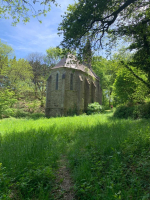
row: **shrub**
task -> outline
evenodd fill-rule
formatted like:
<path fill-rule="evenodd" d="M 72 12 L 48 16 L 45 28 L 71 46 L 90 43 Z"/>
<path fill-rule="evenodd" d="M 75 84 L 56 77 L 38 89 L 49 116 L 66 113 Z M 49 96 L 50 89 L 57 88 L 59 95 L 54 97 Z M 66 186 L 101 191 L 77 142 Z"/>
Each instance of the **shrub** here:
<path fill-rule="evenodd" d="M 114 117 L 120 118 L 124 118 L 126 119 L 130 117 L 134 119 L 145 118 L 150 118 L 150 103 L 145 103 L 147 104 L 142 104 L 131 106 L 120 106 L 116 109 L 114 113 Z"/>
<path fill-rule="evenodd" d="M 101 113 L 105 110 L 104 109 L 102 106 L 103 105 L 101 105 L 97 102 L 93 102 L 95 103 L 88 104 L 87 113 L 88 115 L 92 114 Z"/>
<path fill-rule="evenodd" d="M 120 118 L 124 118 L 127 119 L 129 117 L 133 117 L 133 113 L 134 109 L 133 107 L 129 107 L 124 105 L 125 106 L 121 106 L 117 107 L 114 113 L 114 117 Z"/>
<path fill-rule="evenodd" d="M 27 117 L 26 116 L 30 114 L 26 112 L 22 109 L 18 110 L 20 109 L 16 109 L 13 117 L 19 118 L 23 117 Z"/>
<path fill-rule="evenodd" d="M 140 118 L 150 118 L 150 102 L 146 104 L 138 105 L 134 106 L 133 118 L 135 119 Z"/>

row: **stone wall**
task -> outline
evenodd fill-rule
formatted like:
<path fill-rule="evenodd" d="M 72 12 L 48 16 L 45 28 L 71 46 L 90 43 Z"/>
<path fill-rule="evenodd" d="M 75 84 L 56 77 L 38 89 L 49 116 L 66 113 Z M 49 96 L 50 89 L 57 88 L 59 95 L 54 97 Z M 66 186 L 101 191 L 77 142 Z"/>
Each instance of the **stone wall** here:
<path fill-rule="evenodd" d="M 76 111 L 79 114 L 86 110 L 88 105 L 88 103 L 95 102 L 95 101 L 101 103 L 101 92 L 99 82 L 99 80 L 95 79 L 94 78 L 79 70 L 68 68 L 59 68 L 57 69 L 53 69 L 52 68 L 50 77 L 48 78 L 47 85 L 46 109 L 46 115 L 47 117 L 54 116 L 58 116 L 67 115 L 71 113 Z M 58 87 L 57 89 L 56 79 L 57 73 L 58 75 Z M 71 79 L 71 75 L 72 77 L 72 88 L 70 85 Z"/>

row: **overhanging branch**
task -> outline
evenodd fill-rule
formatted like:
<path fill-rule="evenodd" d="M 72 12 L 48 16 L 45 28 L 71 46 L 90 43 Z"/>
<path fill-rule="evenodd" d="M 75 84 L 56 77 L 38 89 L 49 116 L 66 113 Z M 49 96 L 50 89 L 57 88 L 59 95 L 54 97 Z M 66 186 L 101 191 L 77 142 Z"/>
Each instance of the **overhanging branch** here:
<path fill-rule="evenodd" d="M 150 89 L 150 83 L 147 82 L 140 77 L 136 74 L 135 73 L 131 68 L 122 61 L 121 60 L 121 64 L 127 68 L 135 77 L 143 83 Z"/>

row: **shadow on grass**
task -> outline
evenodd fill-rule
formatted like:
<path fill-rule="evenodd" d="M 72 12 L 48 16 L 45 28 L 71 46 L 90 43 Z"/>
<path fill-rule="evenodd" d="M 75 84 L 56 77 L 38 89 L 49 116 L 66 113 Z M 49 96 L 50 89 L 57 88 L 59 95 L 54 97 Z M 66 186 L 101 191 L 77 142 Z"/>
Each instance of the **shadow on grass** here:
<path fill-rule="evenodd" d="M 149 156 L 150 143 L 149 139 L 150 135 L 150 131 L 149 120 L 121 120 L 113 118 L 109 113 L 108 115 L 102 114 L 101 115 L 54 118 L 52 119 L 53 123 L 50 123 L 51 120 L 43 119 L 43 122 L 49 125 L 44 127 L 44 123 L 41 127 L 35 129 L 32 124 L 31 128 L 26 131 L 17 132 L 14 131 L 9 134 L 4 135 L 0 143 L 0 151 L 2 154 L 0 161 L 5 168 L 6 166 L 5 172 L 11 175 L 14 182 L 19 182 L 20 186 L 21 187 L 25 186 L 21 183 L 25 183 L 27 187 L 23 188 L 23 192 L 29 191 L 29 183 L 31 183 L 31 189 L 34 193 L 33 185 L 40 183 L 44 185 L 44 182 L 39 182 L 43 176 L 42 172 L 44 169 L 44 177 L 48 176 L 51 173 L 50 179 L 54 176 L 54 172 L 57 165 L 57 161 L 62 153 L 67 153 L 71 169 L 75 184 L 77 198 L 85 200 L 85 199 L 94 200 L 103 199 L 107 200 L 124 199 L 147 199 L 144 196 L 148 195 L 148 189 L 150 182 L 150 174 L 149 170 L 150 166 Z M 35 117 L 31 119 L 39 119 Z M 32 177 L 34 174 L 34 181 Z M 49 171 L 48 165 L 51 170 Z"/>
<path fill-rule="evenodd" d="M 76 184 L 76 190 L 77 198 L 86 200 L 87 199 L 93 200 L 102 199 L 110 200 L 121 199 L 149 199 L 150 171 L 149 173 L 150 163 L 149 159 L 150 153 L 149 151 L 150 147 L 150 142 L 148 138 L 150 137 L 150 131 L 149 120 L 119 120 L 109 116 L 107 122 L 97 124 L 96 126 L 92 126 L 87 128 L 81 128 L 77 131 L 75 136 L 69 146 L 68 154 L 68 158 L 70 162 L 70 167 L 72 170 L 74 180 Z"/>

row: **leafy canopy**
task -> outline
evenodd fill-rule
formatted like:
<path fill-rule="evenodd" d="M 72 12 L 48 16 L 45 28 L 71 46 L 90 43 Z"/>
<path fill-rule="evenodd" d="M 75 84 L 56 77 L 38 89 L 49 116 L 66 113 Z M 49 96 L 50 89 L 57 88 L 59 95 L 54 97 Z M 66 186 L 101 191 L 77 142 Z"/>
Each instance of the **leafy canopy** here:
<path fill-rule="evenodd" d="M 14 25 L 20 21 L 20 17 L 24 23 L 29 22 L 31 16 L 33 17 L 37 17 L 41 15 L 47 16 L 46 15 L 46 14 L 51 8 L 51 3 L 54 3 L 56 6 L 57 4 L 55 0 L 38 0 L 40 1 L 34 0 L 29 1 L 23 0 L 20 1 L 16 0 L 2 0 L 0 3 L 0 18 L 9 18 L 11 15 L 13 22 L 12 24 Z M 37 8 L 40 7 L 40 9 Z M 39 22 L 41 22 L 40 19 Z"/>
<path fill-rule="evenodd" d="M 112 49 L 112 45 L 119 39 L 126 39 L 126 41 L 129 41 L 128 49 L 132 51 L 134 55 L 132 62 L 124 64 L 122 61 L 121 64 L 129 70 L 133 75 L 150 88 L 150 38 L 149 34 L 150 28 L 150 1 L 146 0 L 92 0 L 80 0 L 79 2 L 69 6 L 67 11 L 63 17 L 63 19 L 59 26 L 59 34 L 63 34 L 63 40 L 61 44 L 64 48 L 83 49 L 85 45 L 85 40 L 89 39 L 92 43 L 93 49 L 98 49 L 102 47 L 104 36 L 106 36 L 107 40 L 108 48 Z M 147 82 L 136 74 L 130 66 L 137 68 L 141 70 L 149 76 Z"/>
<path fill-rule="evenodd" d="M 13 49 L 8 45 L 5 43 L 1 42 L 1 38 L 0 41 L 0 55 L 1 59 L 3 57 L 8 57 L 6 56 L 10 57 L 14 54 L 11 53 L 13 53 Z"/>
<path fill-rule="evenodd" d="M 33 73 L 32 68 L 27 60 L 21 59 L 18 60 L 18 61 L 14 58 L 9 61 L 9 68 L 8 66 L 5 70 L 5 73 L 7 77 L 8 81 L 7 82 L 7 86 L 13 90 L 18 97 L 20 94 L 26 92 L 24 91 L 29 91 L 31 86 L 31 80 L 33 76 Z"/>
<path fill-rule="evenodd" d="M 116 75 L 114 83 L 112 84 L 113 86 L 112 90 L 113 88 L 112 95 L 114 100 L 119 104 L 126 103 L 143 102 L 148 94 L 149 89 L 145 83 L 146 82 L 147 82 L 148 77 L 146 73 L 139 69 L 129 65 L 129 63 L 132 63 L 133 61 L 133 57 L 129 54 L 122 53 L 124 52 L 123 49 L 120 52 L 120 54 L 115 54 L 113 58 L 116 69 Z M 126 67 L 128 62 L 128 66 L 132 71 L 133 73 L 127 68 L 124 67 L 125 65 Z M 119 61 L 124 59 L 124 63 L 123 64 Z M 135 77 L 138 76 L 139 78 Z M 136 76 L 134 75 L 135 73 L 136 75 Z"/>
<path fill-rule="evenodd" d="M 61 59 L 63 57 L 63 53 L 62 49 L 54 47 L 50 47 L 50 48 L 46 50 L 47 55 L 46 56 L 45 60 L 50 67 L 52 67 L 56 65 Z"/>
<path fill-rule="evenodd" d="M 149 16 L 149 6 L 150 2 L 146 0 L 100 0 L 102 1 L 96 0 L 81 0 L 73 5 L 69 5 L 67 11 L 63 17 L 63 19 L 58 29 L 59 30 L 59 34 L 63 34 L 63 40 L 61 44 L 66 48 L 70 48 L 71 47 L 75 48 L 82 45 L 83 40 L 85 36 L 91 39 L 89 40 L 94 42 L 94 47 L 97 48 L 102 44 L 102 40 L 103 36 L 110 32 L 114 34 L 122 32 L 122 28 L 126 28 L 130 25 L 133 29 L 140 23 L 145 23 L 150 21 Z M 124 36 L 128 33 L 124 32 Z"/>

